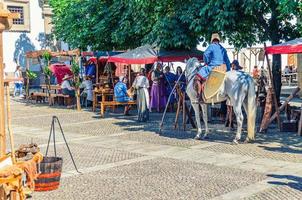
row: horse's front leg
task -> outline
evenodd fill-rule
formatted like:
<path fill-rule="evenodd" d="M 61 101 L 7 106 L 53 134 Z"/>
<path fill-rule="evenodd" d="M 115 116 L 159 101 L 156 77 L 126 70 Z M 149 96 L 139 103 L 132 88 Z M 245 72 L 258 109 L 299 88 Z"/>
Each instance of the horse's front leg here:
<path fill-rule="evenodd" d="M 202 104 L 201 106 L 203 115 L 203 119 L 205 126 L 205 133 L 203 137 L 203 139 L 207 139 L 208 137 L 209 130 L 208 127 L 208 119 L 207 106 L 206 104 Z"/>
<path fill-rule="evenodd" d="M 195 139 L 201 139 L 201 136 L 202 132 L 200 119 L 199 108 L 199 104 L 193 103 L 192 104 L 195 114 L 197 125 L 197 136 L 196 134 Z"/>

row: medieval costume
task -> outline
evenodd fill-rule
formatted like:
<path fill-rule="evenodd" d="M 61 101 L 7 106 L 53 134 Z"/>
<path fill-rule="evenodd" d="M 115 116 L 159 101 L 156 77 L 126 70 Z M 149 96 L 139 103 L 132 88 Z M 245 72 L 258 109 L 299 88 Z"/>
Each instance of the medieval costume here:
<path fill-rule="evenodd" d="M 233 60 L 233 63 L 232 61 L 231 66 L 232 70 L 234 70 L 238 71 L 243 69 L 240 65 L 238 61 L 239 60 Z"/>
<path fill-rule="evenodd" d="M 182 71 L 182 68 L 181 67 L 177 67 L 176 72 L 176 80 L 180 79 L 179 80 L 179 84 L 181 88 L 182 91 L 185 92 L 186 86 L 186 78 Z"/>
<path fill-rule="evenodd" d="M 175 83 L 177 80 L 177 79 L 176 75 L 170 72 L 170 67 L 167 66 L 165 69 L 165 73 L 164 74 L 166 82 L 165 80 L 165 82 L 167 99 L 168 99 L 174 87 Z M 169 103 L 174 104 L 176 100 L 175 92 L 174 90 L 174 94 L 171 96 L 170 101 Z"/>
<path fill-rule="evenodd" d="M 127 84 L 127 78 L 123 76 L 120 76 L 119 78 L 119 82 L 115 85 L 114 90 L 114 96 L 116 101 L 119 102 L 127 102 L 133 99 L 129 97 L 127 93 L 127 87 L 126 82 Z M 129 115 L 130 106 L 128 105 L 126 105 L 124 111 L 124 115 Z"/>
<path fill-rule="evenodd" d="M 213 69 L 216 68 L 221 71 L 229 71 L 231 67 L 229 59 L 226 50 L 219 42 L 220 42 L 220 38 L 218 34 L 214 33 L 213 35 L 212 33 L 211 43 L 204 53 L 204 58 L 205 66 L 202 66 L 198 72 L 196 77 L 195 80 L 195 84 L 198 96 L 198 97 L 201 101 L 202 97 L 202 92 L 203 84 L 206 80 L 210 74 Z"/>
<path fill-rule="evenodd" d="M 61 85 L 62 93 L 62 94 L 72 96 L 70 97 L 75 97 L 75 91 L 74 87 L 71 86 L 71 81 L 69 80 L 73 77 L 66 74 L 63 79 L 63 81 Z"/>
<path fill-rule="evenodd" d="M 212 36 L 211 43 L 204 53 L 204 61 L 206 65 L 201 68 L 198 73 L 199 76 L 204 79 L 207 79 L 210 73 L 213 69 L 214 68 L 220 66 L 224 64 L 226 65 L 226 71 L 229 71 L 231 67 L 230 64 L 226 49 L 219 43 L 220 39 L 218 34 L 213 34 Z"/>
<path fill-rule="evenodd" d="M 85 67 L 85 76 L 87 76 L 91 77 L 92 82 L 95 83 L 96 77 L 96 72 L 97 58 L 93 57 L 91 57 L 88 61 L 86 66 Z"/>
<path fill-rule="evenodd" d="M 150 108 L 152 109 L 156 108 L 158 112 L 165 107 L 167 102 L 166 95 L 164 80 L 164 75 L 162 71 L 161 70 L 162 65 L 158 63 L 154 66 L 156 66 L 156 69 L 152 72 L 151 77 L 152 82 L 153 80 L 151 91 L 151 95 Z"/>
<path fill-rule="evenodd" d="M 119 79 L 119 82 L 115 85 L 114 90 L 114 96 L 116 101 L 119 102 L 128 102 L 130 99 L 127 94 L 127 87 L 125 82 L 124 82 L 126 78 L 123 76 L 122 75 Z"/>
<path fill-rule="evenodd" d="M 84 97 L 86 97 L 87 103 L 88 106 L 92 105 L 93 99 L 93 84 L 89 76 L 87 76 L 87 78 L 86 76 L 80 86 L 81 90 L 82 88 L 83 90 L 81 94 L 81 98 Z"/>
<path fill-rule="evenodd" d="M 136 78 L 133 83 L 132 87 L 136 89 L 137 99 L 138 118 L 138 121 L 142 122 L 146 122 L 149 118 L 149 92 L 148 90 L 149 86 L 149 82 L 146 76 L 145 75 L 145 70 L 146 69 L 142 68 L 140 73 Z"/>

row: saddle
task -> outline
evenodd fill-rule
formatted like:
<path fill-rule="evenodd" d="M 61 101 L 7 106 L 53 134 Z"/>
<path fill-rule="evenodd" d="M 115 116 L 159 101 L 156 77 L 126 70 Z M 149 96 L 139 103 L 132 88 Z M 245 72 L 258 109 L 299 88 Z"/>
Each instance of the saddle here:
<path fill-rule="evenodd" d="M 222 86 L 223 86 L 225 77 L 226 74 L 224 70 L 221 70 L 221 68 L 214 68 L 210 74 L 208 78 L 204 84 L 203 93 L 203 99 L 204 103 L 215 103 L 220 102 L 223 100 L 218 93 Z"/>

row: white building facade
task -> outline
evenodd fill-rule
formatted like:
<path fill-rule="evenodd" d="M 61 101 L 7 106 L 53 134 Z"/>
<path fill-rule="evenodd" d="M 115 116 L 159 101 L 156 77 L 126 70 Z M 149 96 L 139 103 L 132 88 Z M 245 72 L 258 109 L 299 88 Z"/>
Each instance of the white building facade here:
<path fill-rule="evenodd" d="M 45 43 L 46 37 L 45 33 L 50 33 L 51 29 L 50 20 L 51 12 L 48 6 L 44 6 L 45 1 L 41 0 L 0 0 L 4 3 L 4 7 L 12 12 L 16 12 L 20 14 L 20 19 L 13 19 L 13 26 L 10 30 L 3 33 L 3 53 L 4 63 L 6 67 L 5 70 L 7 73 L 14 72 L 17 65 L 19 65 L 23 68 L 27 67 L 26 66 L 26 57 L 25 55 L 27 51 L 41 50 L 41 49 L 45 48 Z"/>

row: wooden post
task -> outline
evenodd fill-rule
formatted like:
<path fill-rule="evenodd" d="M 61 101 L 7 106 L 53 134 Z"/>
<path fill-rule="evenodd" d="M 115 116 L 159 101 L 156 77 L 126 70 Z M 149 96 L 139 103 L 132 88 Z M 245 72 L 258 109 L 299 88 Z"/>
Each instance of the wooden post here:
<path fill-rule="evenodd" d="M 302 107 L 301 105 L 300 112 L 300 118 L 298 126 L 298 135 L 301 136 L 302 136 Z"/>
<path fill-rule="evenodd" d="M 265 59 L 266 57 L 269 72 L 270 82 L 271 80 L 272 91 L 273 101 L 275 105 L 273 106 L 275 106 L 275 110 L 277 119 L 278 125 L 279 130 L 281 130 L 280 115 L 279 107 L 278 105 L 277 98 L 276 96 L 274 83 L 273 78 L 272 72 L 269 61 L 268 56 L 268 55 L 269 54 L 265 53 Z M 264 48 L 266 48 L 266 44 L 264 42 Z"/>
<path fill-rule="evenodd" d="M 29 97 L 29 78 L 27 74 L 27 78 L 26 93 L 26 98 L 28 101 Z M 30 67 L 29 60 L 30 59 L 26 57 L 26 72 L 29 71 Z"/>
<path fill-rule="evenodd" d="M 128 72 L 128 86 L 131 87 L 131 64 L 129 64 L 128 67 L 129 67 Z"/>
<path fill-rule="evenodd" d="M 7 116 L 7 125 L 10 138 L 11 150 L 11 155 L 13 164 L 17 163 L 16 162 L 14 146 L 14 139 L 12 131 L 11 122 L 11 114 L 10 99 L 10 95 L 9 82 L 7 82 L 6 84 L 5 82 L 6 92 L 6 100 Z"/>
<path fill-rule="evenodd" d="M 252 70 L 251 69 L 252 65 L 251 60 L 252 53 L 252 49 L 250 47 L 249 58 L 249 73 L 250 75 Z"/>
<path fill-rule="evenodd" d="M 4 156 L 6 153 L 6 142 L 5 125 L 5 119 L 4 100 L 4 91 L 3 68 L 3 49 L 2 30 L 0 30 L 0 146 L 1 150 L 0 153 L 0 157 Z"/>
<path fill-rule="evenodd" d="M 288 104 L 289 102 L 290 101 L 295 97 L 300 90 L 300 89 L 298 86 L 292 93 L 289 97 L 287 97 L 283 104 L 280 106 L 278 110 L 279 110 L 279 112 L 284 110 Z M 278 115 L 277 116 L 277 112 L 275 112 L 271 117 L 268 122 L 267 126 L 275 120 Z"/>
<path fill-rule="evenodd" d="M 76 93 L 76 103 L 77 111 L 81 111 L 80 95 L 80 87 L 78 86 L 76 86 L 75 95 Z M 80 81 L 80 79 L 79 74 L 75 76 L 74 74 L 75 81 L 77 85 Z M 78 65 L 79 66 L 80 66 L 80 62 L 79 57 L 77 54 L 75 58 L 77 60 L 75 61 Z"/>
<path fill-rule="evenodd" d="M 183 111 L 183 129 L 185 132 L 186 128 L 186 110 L 187 112 L 186 107 L 185 97 L 183 95 L 182 99 L 183 107 L 182 105 Z"/>
<path fill-rule="evenodd" d="M 99 82 L 99 66 L 98 62 L 99 64 L 98 59 L 96 55 L 97 60 L 96 67 L 96 84 L 100 83 Z"/>
<path fill-rule="evenodd" d="M 178 90 L 177 90 L 179 98 L 178 102 L 177 103 L 177 108 L 175 120 L 174 125 L 174 129 L 177 129 L 178 125 L 178 121 L 179 115 L 182 105 L 182 98 L 179 94 Z"/>

